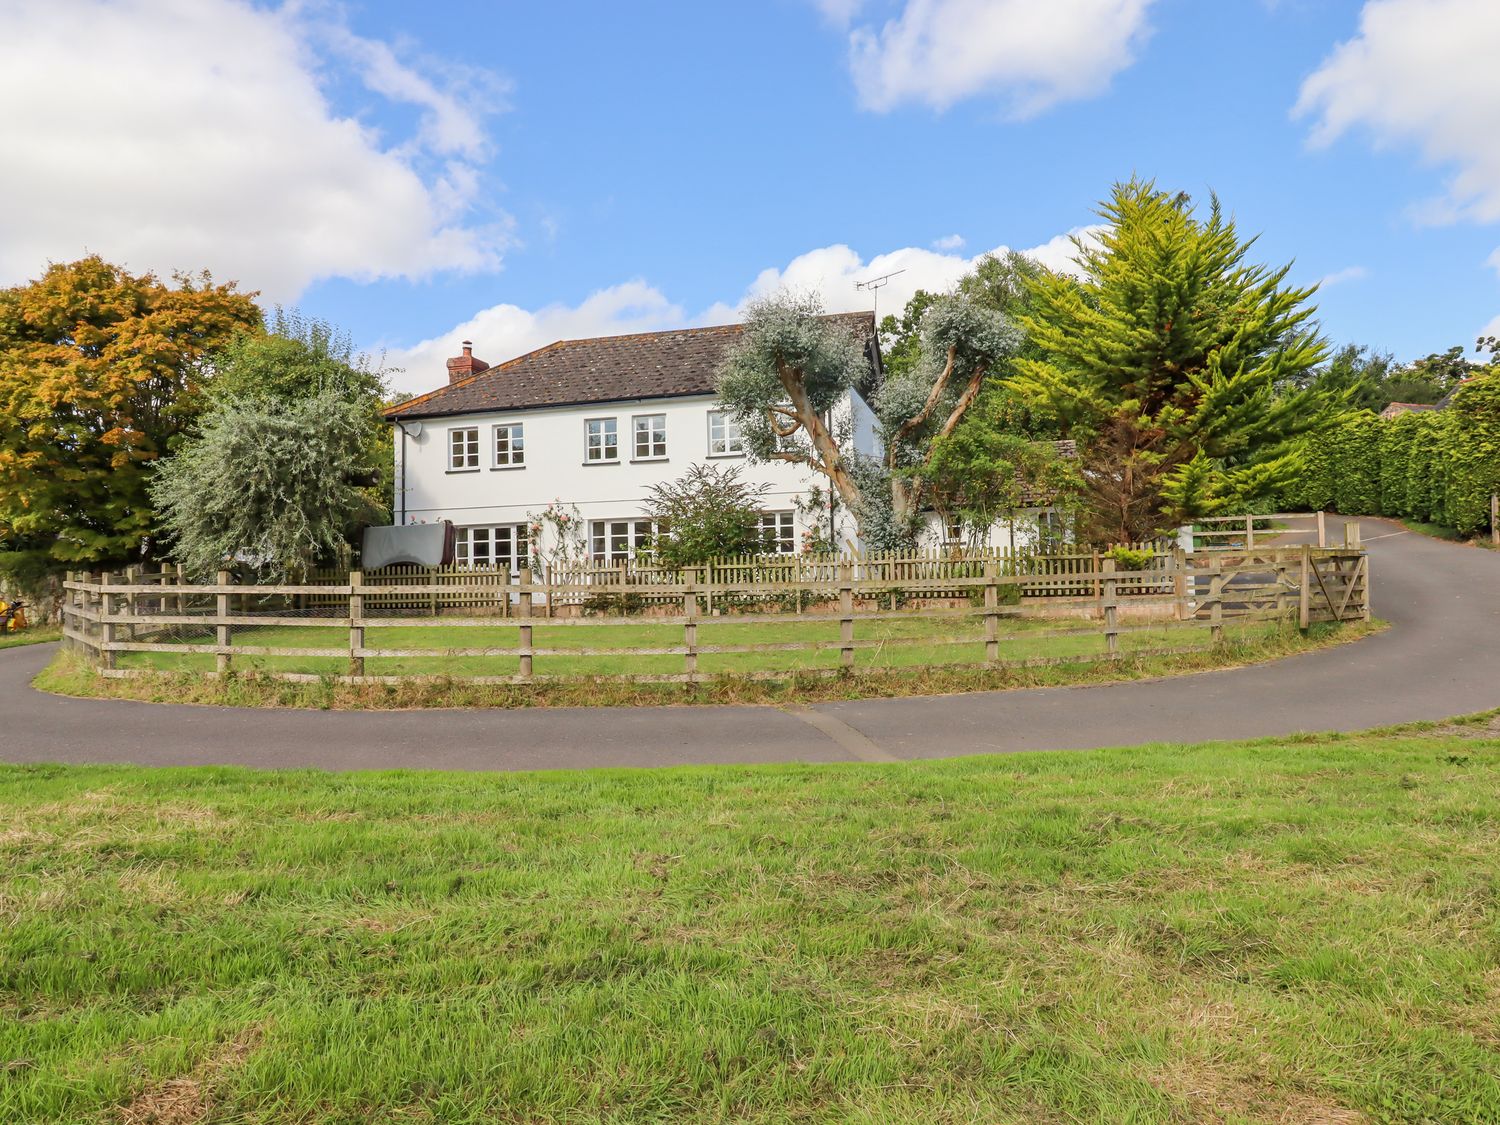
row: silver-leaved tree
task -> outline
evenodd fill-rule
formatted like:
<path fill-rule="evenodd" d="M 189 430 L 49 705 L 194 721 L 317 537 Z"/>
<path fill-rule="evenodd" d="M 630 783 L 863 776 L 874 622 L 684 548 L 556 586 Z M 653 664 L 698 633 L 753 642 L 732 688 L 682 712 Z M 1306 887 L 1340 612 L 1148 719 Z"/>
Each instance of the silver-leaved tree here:
<path fill-rule="evenodd" d="M 321 559 L 335 557 L 345 549 L 349 535 L 362 524 L 377 521 L 381 515 L 362 485 L 369 476 L 369 416 L 364 404 L 335 389 L 285 401 L 236 396 L 220 402 L 203 421 L 200 434 L 173 457 L 161 463 L 151 494 L 173 543 L 174 555 L 191 575 L 202 578 L 232 563 L 249 566 L 266 582 L 298 576 Z"/>
<path fill-rule="evenodd" d="M 718 394 L 740 428 L 750 458 L 802 464 L 825 476 L 857 521 L 864 541 L 875 549 L 908 547 L 916 538 L 924 506 L 922 469 L 932 457 L 934 442 L 954 431 L 989 379 L 996 378 L 1021 345 L 1021 335 L 1003 315 L 960 296 L 939 298 L 923 316 L 921 360 L 877 389 L 873 403 L 884 448 L 879 458 L 857 455 L 850 446 L 850 418 L 842 406 L 846 395 L 868 381 L 870 361 L 862 340 L 851 334 L 847 321 L 825 315 L 816 296 L 782 293 L 750 305 L 743 333 L 719 370 Z"/>

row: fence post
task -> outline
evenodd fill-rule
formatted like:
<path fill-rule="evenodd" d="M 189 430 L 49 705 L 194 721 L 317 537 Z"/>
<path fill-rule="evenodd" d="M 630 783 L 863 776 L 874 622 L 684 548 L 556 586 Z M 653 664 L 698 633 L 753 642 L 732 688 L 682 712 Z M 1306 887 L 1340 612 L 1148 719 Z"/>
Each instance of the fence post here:
<path fill-rule="evenodd" d="M 523 623 L 519 627 L 519 646 L 521 650 L 519 661 L 519 674 L 525 680 L 529 682 L 533 675 L 533 627 L 529 622 L 532 615 L 532 570 L 528 567 L 523 567 L 520 572 L 519 617 Z"/>
<path fill-rule="evenodd" d="M 1326 547 L 1326 522 L 1325 518 L 1326 514 L 1322 509 L 1317 512 L 1316 524 L 1317 530 L 1317 545 L 1320 549 Z"/>
<path fill-rule="evenodd" d="M 1358 520 L 1348 520 L 1344 528 L 1344 545 L 1346 549 L 1359 549 L 1361 542 L 1360 524 Z"/>
<path fill-rule="evenodd" d="M 1310 594 L 1311 568 L 1311 546 L 1303 545 L 1301 555 L 1299 591 L 1299 628 L 1304 631 L 1310 627 L 1310 608 L 1311 598 Z"/>
<path fill-rule="evenodd" d="M 1246 550 L 1251 552 L 1254 548 L 1254 517 L 1251 515 L 1246 515 L 1245 519 L 1246 531 Z"/>
<path fill-rule="evenodd" d="M 359 653 L 365 646 L 364 607 L 364 596 L 362 592 L 364 577 L 361 570 L 352 570 L 349 575 L 348 617 L 350 622 L 349 635 L 350 654 L 349 675 L 362 677 L 365 673 L 365 659 Z"/>
<path fill-rule="evenodd" d="M 216 596 L 216 644 L 223 650 L 231 645 L 231 628 L 224 620 L 230 614 L 230 595 L 220 591 Z M 222 675 L 228 673 L 231 667 L 230 653 L 221 651 L 216 654 L 216 672 Z M 230 584 L 232 576 L 228 570 L 219 570 L 216 575 L 216 585 L 222 587 Z"/>
<path fill-rule="evenodd" d="M 74 590 L 75 627 L 83 640 L 82 649 L 97 662 L 98 653 L 94 646 L 94 640 L 88 617 L 89 594 L 82 590 Z M 87 583 L 91 577 L 87 572 L 77 572 L 75 579 L 81 583 Z"/>
<path fill-rule="evenodd" d="M 1186 552 L 1180 545 L 1174 547 L 1172 556 L 1174 571 L 1174 592 L 1176 620 L 1187 620 L 1187 595 Z"/>
<path fill-rule="evenodd" d="M 1371 581 L 1371 569 L 1369 555 L 1365 554 L 1362 560 L 1364 581 L 1363 596 L 1363 605 L 1362 620 L 1367 622 L 1371 620 L 1372 615 L 1370 589 Z"/>
<path fill-rule="evenodd" d="M 133 589 L 124 595 L 125 611 L 128 616 L 134 618 L 138 612 L 138 594 Z M 140 583 L 140 571 L 138 567 L 131 566 L 126 568 L 125 575 L 125 583 L 132 587 Z M 136 639 L 133 624 L 128 627 L 131 641 Z"/>
<path fill-rule="evenodd" d="M 1118 656 L 1117 605 L 1116 599 L 1117 581 L 1113 576 L 1116 569 L 1116 561 L 1112 556 L 1103 559 L 1103 578 L 1101 583 L 1104 626 L 1107 653 L 1112 659 Z"/>
<path fill-rule="evenodd" d="M 1490 500 L 1490 517 L 1492 546 L 1500 547 L 1500 493 L 1492 493 Z"/>
<path fill-rule="evenodd" d="M 839 564 L 839 581 L 841 649 L 841 668 L 846 671 L 852 671 L 854 663 L 854 634 L 852 572 L 851 563 L 844 562 Z"/>
<path fill-rule="evenodd" d="M 985 661 L 992 665 L 999 663 L 998 624 L 998 568 L 996 559 L 992 556 L 986 558 L 984 566 L 985 650 Z"/>
<path fill-rule="evenodd" d="M 100 575 L 101 595 L 101 643 L 100 647 L 102 668 L 113 669 L 117 666 L 117 655 L 110 646 L 116 641 L 116 627 L 109 619 L 113 613 L 113 597 L 108 591 L 108 587 L 112 585 L 115 577 L 111 572 L 106 571 Z"/>
<path fill-rule="evenodd" d="M 1287 598 L 1286 565 L 1284 552 L 1276 550 L 1275 581 L 1276 586 L 1275 609 L 1278 618 L 1284 617 L 1287 611 Z"/>
<path fill-rule="evenodd" d="M 184 615 L 184 599 L 180 588 L 184 585 L 185 569 L 183 564 L 178 563 L 174 569 L 174 593 L 173 597 L 174 613 L 179 616 Z"/>
<path fill-rule="evenodd" d="M 1223 642 L 1223 601 L 1224 579 L 1222 563 L 1217 563 L 1214 574 L 1211 580 L 1211 595 L 1212 599 L 1211 614 L 1211 634 L 1212 642 L 1216 645 Z"/>
<path fill-rule="evenodd" d="M 698 671 L 697 636 L 697 605 L 698 601 L 696 589 L 698 570 L 697 566 L 686 569 L 686 581 L 683 596 L 684 632 L 684 643 L 686 651 L 684 661 L 684 670 L 690 679 L 696 676 Z"/>

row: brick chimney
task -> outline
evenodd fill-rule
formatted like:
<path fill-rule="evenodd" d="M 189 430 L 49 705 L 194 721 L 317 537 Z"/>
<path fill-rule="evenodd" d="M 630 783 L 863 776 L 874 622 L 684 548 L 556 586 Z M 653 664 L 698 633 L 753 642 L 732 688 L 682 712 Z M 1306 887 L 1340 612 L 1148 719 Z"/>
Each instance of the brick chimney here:
<path fill-rule="evenodd" d="M 490 365 L 472 355 L 472 341 L 462 341 L 462 356 L 447 359 L 446 363 L 451 384 L 487 370 Z"/>

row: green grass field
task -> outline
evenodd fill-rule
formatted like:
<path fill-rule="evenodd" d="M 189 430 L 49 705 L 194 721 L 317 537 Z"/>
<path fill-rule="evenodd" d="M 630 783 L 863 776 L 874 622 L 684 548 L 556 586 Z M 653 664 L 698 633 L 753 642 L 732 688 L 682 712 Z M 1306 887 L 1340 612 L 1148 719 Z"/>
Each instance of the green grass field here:
<path fill-rule="evenodd" d="M 727 673 L 832 668 L 839 666 L 837 618 L 813 617 L 766 623 L 739 623 L 710 619 L 698 628 L 699 645 L 749 645 L 815 641 L 832 646 L 819 650 L 708 654 L 699 657 L 699 671 Z M 915 618 L 858 622 L 855 636 L 861 641 L 894 641 L 891 646 L 857 650 L 856 663 L 860 667 L 895 668 L 984 661 L 981 619 Z M 1100 623 L 1081 618 L 1054 620 L 1027 618 L 1003 622 L 1001 648 L 1003 660 L 1092 656 L 1106 651 Z M 533 646 L 549 649 L 667 648 L 684 644 L 681 623 L 634 625 L 535 625 Z M 434 627 L 366 628 L 366 646 L 386 649 L 513 648 L 519 644 L 517 627 Z M 681 673 L 682 655 L 600 655 L 534 657 L 535 674 L 583 676 Z M 518 673 L 518 658 L 511 656 L 436 656 L 367 659 L 366 672 L 371 675 L 504 676 Z M 231 642 L 243 646 L 311 649 L 348 647 L 349 630 L 335 627 L 236 627 Z M 1147 631 L 1122 634 L 1119 648 L 1125 653 L 1208 644 L 1207 628 L 1174 628 L 1155 623 Z M 241 670 L 339 674 L 348 671 L 347 657 L 236 656 L 234 666 Z M 119 667 L 175 671 L 207 671 L 215 667 L 212 654 L 120 653 Z M 1243 640 L 1262 639 L 1280 628 L 1275 622 L 1226 626 L 1226 635 Z M 181 630 L 157 638 L 168 643 L 214 643 L 204 630 Z M 1077 636 L 1041 637 L 1034 634 L 1075 629 Z M 911 640 L 967 642 L 958 644 L 901 644 Z M 1124 620 L 1122 629 L 1148 625 Z"/>
<path fill-rule="evenodd" d="M 232 769 L 0 766 L 0 1122 L 46 1123 L 695 1121 L 1232 1122 L 1496 1122 L 1500 1104 L 1500 725 L 1465 725 L 1413 734 L 1009 756 L 898 765 L 797 766 L 512 775 L 263 773 Z"/>

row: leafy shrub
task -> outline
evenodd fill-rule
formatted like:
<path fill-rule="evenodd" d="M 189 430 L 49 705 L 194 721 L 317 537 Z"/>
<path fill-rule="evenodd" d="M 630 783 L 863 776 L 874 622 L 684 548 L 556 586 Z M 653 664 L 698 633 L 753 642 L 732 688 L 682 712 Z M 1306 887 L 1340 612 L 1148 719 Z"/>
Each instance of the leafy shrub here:
<path fill-rule="evenodd" d="M 1383 421 L 1367 411 L 1345 414 L 1328 426 L 1297 439 L 1297 455 L 1304 468 L 1298 480 L 1281 494 L 1281 502 L 1287 510 L 1332 510 L 1351 515 L 1380 515 L 1413 518 L 1453 528 L 1463 535 L 1474 535 L 1488 528 L 1490 495 L 1500 491 L 1500 372 L 1492 368 L 1461 386 L 1446 409 L 1402 415 Z"/>
<path fill-rule="evenodd" d="M 1140 571 L 1149 568 L 1154 558 L 1152 551 L 1131 549 L 1121 546 L 1117 546 L 1110 551 L 1109 555 L 1115 562 L 1119 569 L 1129 571 Z"/>
<path fill-rule="evenodd" d="M 649 602 L 641 593 L 620 591 L 600 591 L 588 594 L 582 603 L 582 611 L 585 616 L 627 616 L 641 613 Z"/>
<path fill-rule="evenodd" d="M 697 464 L 676 480 L 651 487 L 645 511 L 658 529 L 653 546 L 656 559 L 670 569 L 703 565 L 714 559 L 755 554 L 764 548 L 760 521 L 763 494 L 767 486 L 753 487 L 740 479 L 739 468 Z"/>

